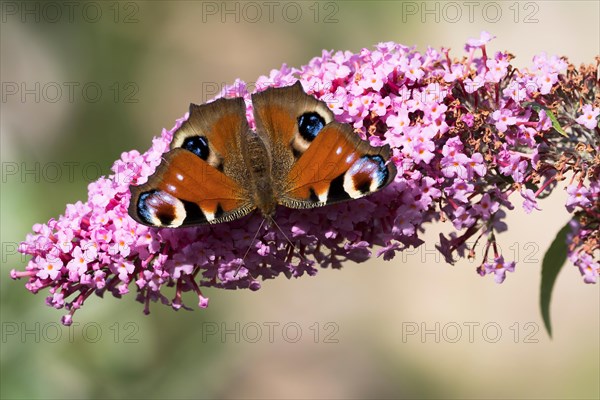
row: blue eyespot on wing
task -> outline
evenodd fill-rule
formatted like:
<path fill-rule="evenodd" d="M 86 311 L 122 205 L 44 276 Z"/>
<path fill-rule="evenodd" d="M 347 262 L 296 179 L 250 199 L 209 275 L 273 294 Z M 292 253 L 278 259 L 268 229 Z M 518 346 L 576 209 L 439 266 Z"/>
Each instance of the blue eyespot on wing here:
<path fill-rule="evenodd" d="M 193 153 L 202 159 L 206 161 L 209 157 L 210 151 L 207 138 L 203 136 L 190 136 L 186 137 L 181 146 L 182 148 L 187 150 Z"/>
<path fill-rule="evenodd" d="M 325 125 L 325 119 L 316 112 L 308 112 L 298 117 L 298 128 L 299 132 L 303 139 L 308 142 L 312 142 Z"/>

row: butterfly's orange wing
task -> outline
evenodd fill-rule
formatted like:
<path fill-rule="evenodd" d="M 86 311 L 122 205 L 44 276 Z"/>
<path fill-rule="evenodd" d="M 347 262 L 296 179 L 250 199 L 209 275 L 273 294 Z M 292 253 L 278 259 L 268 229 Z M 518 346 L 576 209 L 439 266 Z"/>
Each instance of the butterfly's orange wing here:
<path fill-rule="evenodd" d="M 393 163 L 389 162 L 390 154 L 390 146 L 378 147 L 373 147 L 368 142 L 361 140 L 348 124 L 333 122 L 324 127 L 318 134 L 307 149 L 293 166 L 286 178 L 288 189 L 280 195 L 279 203 L 292 208 L 310 208 L 363 197 L 380 190 L 392 181 L 396 174 L 396 169 Z"/>
<path fill-rule="evenodd" d="M 142 185 L 131 187 L 132 196 L 129 208 L 129 214 L 137 221 L 146 225 L 160 227 L 174 227 L 231 221 L 249 213 L 254 207 L 249 201 L 247 194 L 236 182 L 191 152 L 180 148 L 169 151 L 164 155 L 163 160 L 148 182 Z"/>
<path fill-rule="evenodd" d="M 252 101 L 257 132 L 269 150 L 271 160 L 271 174 L 275 193 L 280 193 L 286 190 L 286 177 L 294 164 L 310 145 L 319 129 L 334 120 L 334 116 L 325 103 L 305 93 L 299 81 L 292 86 L 277 88 L 269 88 L 264 91 L 252 95 Z"/>
<path fill-rule="evenodd" d="M 155 173 L 143 185 L 130 187 L 132 195 L 129 208 L 129 215 L 142 224 L 159 227 L 172 227 L 225 222 L 241 217 L 255 208 L 251 201 L 249 176 L 241 149 L 241 137 L 250 133 L 245 114 L 245 105 L 242 98 L 220 99 L 214 102 L 198 106 L 191 103 L 189 119 L 175 132 L 171 145 L 172 150 L 165 154 Z"/>

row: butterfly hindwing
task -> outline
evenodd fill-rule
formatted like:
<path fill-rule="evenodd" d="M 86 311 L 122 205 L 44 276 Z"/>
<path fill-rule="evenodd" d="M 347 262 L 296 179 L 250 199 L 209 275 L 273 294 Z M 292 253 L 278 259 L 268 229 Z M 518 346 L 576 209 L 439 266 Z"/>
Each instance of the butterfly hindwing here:
<path fill-rule="evenodd" d="M 242 97 L 230 99 L 222 98 L 206 104 L 200 105 L 190 104 L 188 118 L 175 133 L 170 145 L 171 149 L 182 148 L 192 152 L 212 166 L 239 182 L 243 183 L 248 181 L 247 171 L 244 167 L 244 157 L 242 153 L 241 144 L 242 135 L 247 135 L 250 130 L 246 117 L 246 107 Z"/>
<path fill-rule="evenodd" d="M 239 218 L 247 214 L 255 207 L 248 202 L 248 194 L 237 182 L 215 168 L 192 152 L 180 148 L 176 148 L 166 153 L 156 171 L 145 184 L 130 187 L 132 195 L 129 208 L 129 214 L 138 222 L 149 226 L 162 227 L 173 227 L 224 222 Z"/>
<path fill-rule="evenodd" d="M 306 150 L 323 127 L 334 120 L 334 116 L 325 103 L 305 93 L 299 81 L 292 86 L 277 88 L 269 88 L 264 91 L 252 95 L 252 101 L 257 132 L 269 149 L 272 162 L 272 174 L 275 191 L 281 191 L 285 189 L 282 180 L 290 171 L 294 163 Z"/>
<path fill-rule="evenodd" d="M 293 166 L 286 179 L 289 184 L 288 190 L 280 195 L 280 203 L 290 208 L 310 208 L 363 197 L 381 189 L 393 180 L 396 174 L 396 169 L 393 163 L 388 163 L 390 156 L 390 146 L 378 147 L 373 147 L 368 142 L 361 140 L 348 124 L 333 122 L 323 128 L 307 149 Z"/>

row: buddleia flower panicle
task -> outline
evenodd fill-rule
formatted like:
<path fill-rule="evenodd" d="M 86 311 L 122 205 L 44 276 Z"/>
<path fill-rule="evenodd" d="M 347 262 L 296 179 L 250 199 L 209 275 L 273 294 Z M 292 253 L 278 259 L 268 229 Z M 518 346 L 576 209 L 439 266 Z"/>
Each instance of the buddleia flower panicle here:
<path fill-rule="evenodd" d="M 157 167 L 174 133 L 188 117 L 187 114 L 153 140 L 151 148 L 142 154 L 135 150 L 123 153 L 112 167 L 112 174 L 89 184 L 87 201 L 68 205 L 63 216 L 35 226 L 18 250 L 32 257 L 23 271 L 10 271 L 13 278 L 27 278 L 26 288 L 33 293 L 48 289 L 47 305 L 68 310 L 62 322 L 70 325 L 74 313 L 93 294 L 101 296 L 108 291 L 118 298 L 133 291 L 148 314 L 150 303 L 158 301 L 175 309 L 185 308 L 181 294 L 194 291 L 202 308 L 209 304 L 202 287 L 259 290 L 262 281 L 284 275 L 288 278 L 317 274 L 319 268 L 340 268 L 349 261 L 362 262 L 377 256 L 389 261 L 400 251 L 423 244 L 420 234 L 431 221 L 451 223 L 455 232 L 441 236 L 437 247 L 451 264 L 457 256 L 473 257 L 475 245 L 484 247 L 484 256 L 476 271 L 483 276 L 490 275 L 500 284 L 515 267 L 515 262 L 503 258 L 495 235 L 506 230 L 505 215 L 520 202 L 527 214 L 539 210 L 538 199 L 551 193 L 561 181 L 567 181 L 566 212 L 571 214 L 571 232 L 568 240 L 569 260 L 578 267 L 586 283 L 596 283 L 599 275 L 599 199 L 600 85 L 596 72 L 600 58 L 592 65 L 573 66 L 564 58 L 539 54 L 527 68 L 515 68 L 511 53 L 490 51 L 491 34 L 484 31 L 478 39 L 470 39 L 458 59 L 446 48 L 420 51 L 390 41 L 356 53 L 325 51 L 298 69 L 284 65 L 253 83 L 253 91 L 290 85 L 299 80 L 307 92 L 326 102 L 339 122 L 351 124 L 359 135 L 375 146 L 390 145 L 398 172 L 395 181 L 380 192 L 358 200 L 310 210 L 277 209 L 276 220 L 282 231 L 263 227 L 253 239 L 263 219 L 257 212 L 231 223 L 180 229 L 157 229 L 139 225 L 128 216 L 129 185 L 144 183 Z M 247 117 L 253 127 L 249 85 L 239 80 L 224 88 L 219 97 L 244 97 L 247 101 Z"/>

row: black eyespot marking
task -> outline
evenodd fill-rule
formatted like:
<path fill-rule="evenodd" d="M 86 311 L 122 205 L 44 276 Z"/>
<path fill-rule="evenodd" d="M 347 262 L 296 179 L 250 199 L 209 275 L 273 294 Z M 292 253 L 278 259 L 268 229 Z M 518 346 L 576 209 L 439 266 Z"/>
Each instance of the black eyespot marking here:
<path fill-rule="evenodd" d="M 151 214 L 146 203 L 147 198 L 154 195 L 159 191 L 155 190 L 150 190 L 152 191 L 145 192 L 140 195 L 138 199 L 137 206 L 137 214 L 143 222 L 148 224 L 152 224 Z"/>
<path fill-rule="evenodd" d="M 223 207 L 222 209 L 221 203 L 218 203 L 217 206 L 216 210 L 214 215 L 215 219 L 219 219 L 223 216 L 224 212 Z"/>
<path fill-rule="evenodd" d="M 298 117 L 298 124 L 299 132 L 304 139 L 309 142 L 315 139 L 318 134 L 325 125 L 325 121 L 318 113 L 314 112 L 308 112 Z"/>
<path fill-rule="evenodd" d="M 350 195 L 345 191 L 344 186 L 344 178 L 345 174 L 342 174 L 337 177 L 331 182 L 328 194 L 327 201 L 328 203 L 346 200 L 351 199 Z"/>
<path fill-rule="evenodd" d="M 168 204 L 163 204 L 156 212 L 156 217 L 158 218 L 162 225 L 167 226 L 172 225 L 170 224 L 174 221 L 176 217 L 175 210 L 173 206 Z"/>
<path fill-rule="evenodd" d="M 198 203 L 183 200 L 179 200 L 183 203 L 186 214 L 186 219 L 185 217 L 184 223 L 199 223 L 206 222 L 206 218 L 204 214 L 200 208 L 197 204 Z"/>
<path fill-rule="evenodd" d="M 369 193 L 371 184 L 371 177 L 367 176 L 356 176 L 354 180 L 355 189 L 364 195 L 365 194 Z"/>
<path fill-rule="evenodd" d="M 380 155 L 365 155 L 356 161 L 347 172 L 351 178 L 353 183 L 354 189 L 362 194 L 366 194 L 370 191 L 371 183 L 375 180 L 378 189 L 384 186 L 387 182 L 389 178 L 389 172 L 384 160 Z"/>
<path fill-rule="evenodd" d="M 207 161 L 209 154 L 209 149 L 208 142 L 206 138 L 207 137 L 197 136 L 186 137 L 181 147 L 192 152 L 202 159 Z"/>
<path fill-rule="evenodd" d="M 140 194 L 136 205 L 137 215 L 141 221 L 151 226 L 170 226 L 180 218 L 186 217 L 179 214 L 183 211 L 178 210 L 180 200 L 166 192 L 154 189 Z"/>

